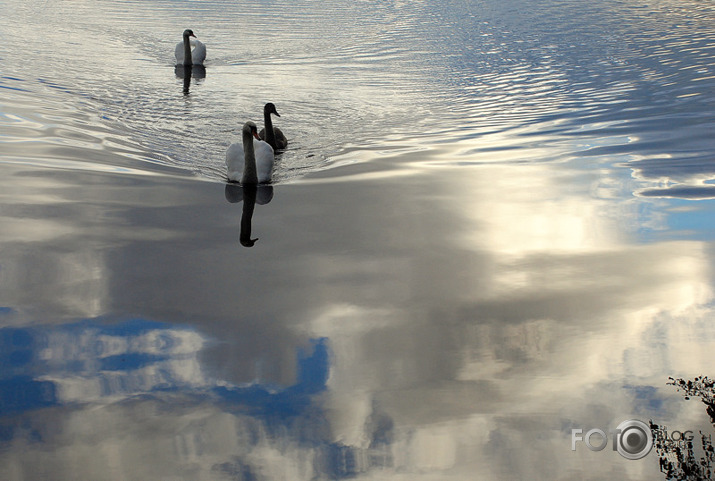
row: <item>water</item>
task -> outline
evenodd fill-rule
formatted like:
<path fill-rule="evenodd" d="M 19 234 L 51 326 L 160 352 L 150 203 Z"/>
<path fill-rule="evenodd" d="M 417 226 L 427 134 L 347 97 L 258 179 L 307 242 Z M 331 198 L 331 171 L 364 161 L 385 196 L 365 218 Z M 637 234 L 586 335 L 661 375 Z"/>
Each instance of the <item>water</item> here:
<path fill-rule="evenodd" d="M 713 343 L 713 240 L 714 8 L 705 1 L 618 2 L 356 2 L 8 1 L 0 18 L 0 338 L 0 480 L 125 479 L 665 479 L 658 458 L 675 459 L 660 447 L 641 460 L 627 460 L 610 448 L 591 452 L 582 441 L 571 451 L 572 429 L 614 429 L 626 419 L 648 420 L 672 430 L 713 433 L 703 402 L 713 393 L 706 383 L 687 400 L 668 380 L 711 374 Z M 277 160 L 274 184 L 253 191 L 224 183 L 224 152 L 248 118 L 262 125 L 262 105 L 274 101 L 290 146 Z M 187 83 L 174 72 L 173 49 L 187 26 L 208 46 L 206 74 Z"/>

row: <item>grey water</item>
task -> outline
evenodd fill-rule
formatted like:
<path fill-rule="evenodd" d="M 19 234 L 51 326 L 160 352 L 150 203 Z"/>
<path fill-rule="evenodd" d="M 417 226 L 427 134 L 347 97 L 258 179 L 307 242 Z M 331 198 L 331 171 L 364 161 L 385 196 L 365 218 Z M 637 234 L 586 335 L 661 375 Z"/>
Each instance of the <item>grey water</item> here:
<path fill-rule="evenodd" d="M 714 375 L 715 4 L 701 0 L 565 0 L 358 1 L 4 0 L 0 25 L 0 480 L 17 480 L 530 479 L 686 479 L 661 467 L 678 459 L 660 443 L 640 459 L 630 460 L 611 448 L 612 431 L 629 419 L 698 435 L 712 435 L 707 384 L 700 396 L 678 389 L 671 380 Z M 262 125 L 262 106 L 273 101 L 290 144 L 276 160 L 273 184 L 252 189 L 225 182 L 224 154 L 248 119 Z M 173 51 L 184 29 L 191 28 L 208 49 L 205 70 L 175 69 Z M 590 451 L 577 430 L 607 432 L 607 449 Z"/>

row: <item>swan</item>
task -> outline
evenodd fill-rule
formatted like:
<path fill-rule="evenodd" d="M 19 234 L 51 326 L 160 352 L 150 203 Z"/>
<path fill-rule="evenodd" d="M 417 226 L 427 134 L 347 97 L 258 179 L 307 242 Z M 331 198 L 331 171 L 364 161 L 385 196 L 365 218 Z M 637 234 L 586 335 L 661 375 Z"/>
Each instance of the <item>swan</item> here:
<path fill-rule="evenodd" d="M 271 181 L 274 159 L 274 152 L 272 147 L 258 137 L 256 123 L 249 121 L 244 124 L 242 131 L 242 143 L 232 143 L 228 148 L 226 154 L 227 176 L 229 180 L 243 184 L 267 183 Z"/>
<path fill-rule="evenodd" d="M 269 102 L 264 105 L 264 118 L 265 128 L 259 132 L 259 137 L 273 147 L 274 150 L 282 150 L 286 148 L 288 144 L 288 140 L 279 128 L 273 127 L 272 123 L 271 114 L 274 114 L 280 118 L 280 115 L 277 111 L 274 104 Z"/>
<path fill-rule="evenodd" d="M 186 29 L 183 33 L 183 41 L 177 44 L 175 50 L 175 55 L 177 64 L 182 64 L 186 66 L 195 65 L 202 65 L 206 57 L 206 48 L 204 44 L 198 40 L 191 29 Z M 193 40 L 189 38 L 193 36 Z M 192 46 L 194 47 L 192 52 Z"/>

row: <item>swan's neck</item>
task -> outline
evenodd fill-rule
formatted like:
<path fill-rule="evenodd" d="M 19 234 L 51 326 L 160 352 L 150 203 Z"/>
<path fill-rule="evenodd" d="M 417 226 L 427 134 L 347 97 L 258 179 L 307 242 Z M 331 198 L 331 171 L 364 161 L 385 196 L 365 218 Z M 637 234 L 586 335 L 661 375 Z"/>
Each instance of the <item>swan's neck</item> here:
<path fill-rule="evenodd" d="M 254 184 L 252 185 L 247 184 L 243 186 L 243 202 L 242 215 L 240 225 L 240 243 L 246 247 L 252 247 L 258 239 L 251 239 L 252 219 L 255 206 L 258 186 Z"/>
<path fill-rule="evenodd" d="M 275 151 L 277 148 L 274 129 L 272 125 L 271 115 L 268 111 L 264 111 L 265 138 L 265 140 Z"/>
<path fill-rule="evenodd" d="M 244 184 L 257 184 L 258 182 L 256 162 L 254 147 L 253 142 L 253 138 L 250 132 L 243 134 L 244 162 L 244 168 L 241 183 Z"/>
<path fill-rule="evenodd" d="M 184 36 L 184 61 L 184 65 L 188 65 L 188 66 L 192 65 L 192 57 L 191 46 L 189 36 Z"/>

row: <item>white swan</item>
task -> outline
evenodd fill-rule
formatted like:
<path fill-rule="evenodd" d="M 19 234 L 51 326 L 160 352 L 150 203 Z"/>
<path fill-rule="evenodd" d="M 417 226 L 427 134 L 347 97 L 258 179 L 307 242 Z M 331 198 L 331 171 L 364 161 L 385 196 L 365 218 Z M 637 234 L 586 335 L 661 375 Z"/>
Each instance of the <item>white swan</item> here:
<path fill-rule="evenodd" d="M 186 66 L 193 65 L 202 65 L 206 57 L 206 48 L 204 44 L 198 40 L 191 29 L 186 29 L 183 33 L 183 41 L 177 44 L 175 50 L 175 54 L 177 65 L 182 64 Z M 192 51 L 192 46 L 194 47 Z"/>
<path fill-rule="evenodd" d="M 274 152 L 272 147 L 258 137 L 256 124 L 248 120 L 242 128 L 242 143 L 234 143 L 229 146 L 226 153 L 227 176 L 230 181 L 238 182 L 245 184 L 267 183 L 271 181 L 274 159 Z"/>
<path fill-rule="evenodd" d="M 288 140 L 278 127 L 273 127 L 272 123 L 271 114 L 274 114 L 279 117 L 281 116 L 277 111 L 275 105 L 272 103 L 267 103 L 264 107 L 264 120 L 265 128 L 259 132 L 259 137 L 272 146 L 274 150 L 282 150 L 286 148 L 288 144 Z"/>

